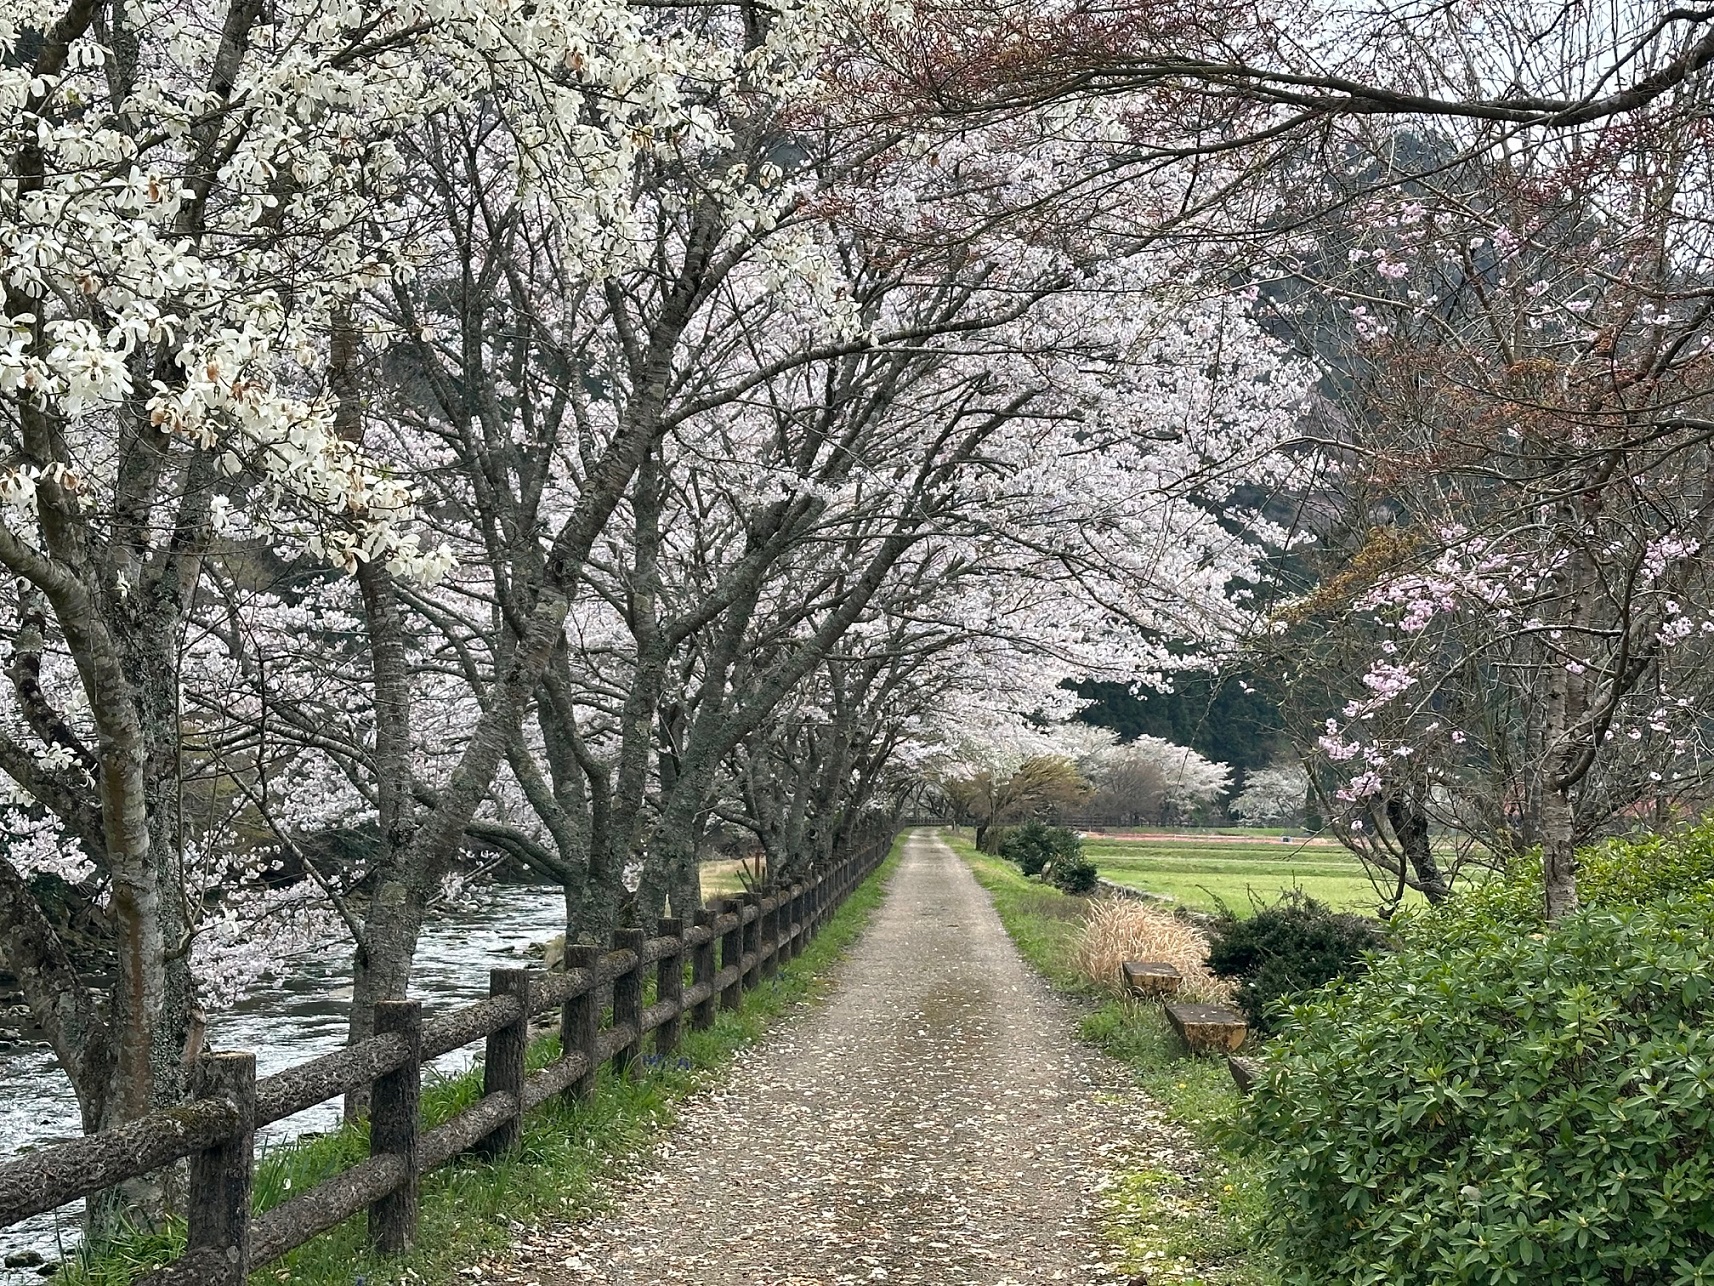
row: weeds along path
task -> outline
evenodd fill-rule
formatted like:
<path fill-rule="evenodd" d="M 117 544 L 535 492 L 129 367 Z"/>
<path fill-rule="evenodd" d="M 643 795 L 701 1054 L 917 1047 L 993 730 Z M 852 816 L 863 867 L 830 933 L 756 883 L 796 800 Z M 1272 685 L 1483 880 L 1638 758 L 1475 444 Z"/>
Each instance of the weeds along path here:
<path fill-rule="evenodd" d="M 1190 1163 L 1122 1068 L 1077 1040 L 1074 1016 L 1023 962 L 970 871 L 931 831 L 912 834 L 884 902 L 838 972 L 828 1000 L 741 1058 L 719 1088 L 691 1100 L 654 1155 L 612 1192 L 612 1212 L 589 1224 L 522 1235 L 518 1251 L 495 1275 L 516 1286 L 605 1282 L 620 1286 L 690 1282 L 740 1286 L 818 1286 L 873 1281 L 899 1284 L 1097 1282 L 1122 1280 L 1101 1233 L 1104 1182 L 1119 1167 L 1177 1169 Z"/>

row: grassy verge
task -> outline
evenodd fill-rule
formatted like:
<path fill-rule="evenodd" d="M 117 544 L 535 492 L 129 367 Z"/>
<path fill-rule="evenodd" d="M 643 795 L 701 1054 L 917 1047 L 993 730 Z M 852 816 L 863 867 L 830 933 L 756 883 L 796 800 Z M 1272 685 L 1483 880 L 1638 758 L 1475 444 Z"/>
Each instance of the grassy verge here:
<path fill-rule="evenodd" d="M 457 1161 L 422 1178 L 418 1243 L 409 1254 L 395 1259 L 377 1259 L 366 1248 L 366 1220 L 359 1215 L 251 1276 L 251 1283 L 289 1282 L 313 1286 L 370 1286 L 449 1282 L 479 1258 L 505 1249 L 516 1226 L 583 1219 L 600 1208 L 603 1181 L 672 1123 L 674 1104 L 712 1079 L 736 1052 L 760 1039 L 783 1015 L 822 994 L 829 969 L 854 940 L 883 896 L 884 885 L 898 861 L 898 845 L 881 869 L 854 892 L 803 954 L 749 994 L 738 1011 L 720 1011 L 709 1031 L 686 1032 L 677 1055 L 665 1061 L 650 1057 L 640 1078 L 622 1081 L 603 1068 L 595 1094 L 585 1103 L 549 1101 L 527 1117 L 519 1152 L 502 1162 Z M 260 1158 L 254 1192 L 257 1211 L 269 1209 L 367 1156 L 366 1130 L 359 1126 L 277 1147 Z M 171 1259 L 183 1245 L 182 1227 L 157 1233 L 125 1235 L 92 1252 L 74 1257 L 55 1280 L 86 1286 L 127 1286 L 135 1276 Z M 442 1123 L 481 1096 L 481 1072 L 477 1071 L 424 1086 L 423 1113 L 426 1128 Z M 532 1068 L 558 1057 L 557 1035 L 536 1040 L 529 1051 Z"/>
<path fill-rule="evenodd" d="M 1217 836 L 1242 838 L 1248 837 L 1277 838 L 1283 836 L 1313 837 L 1314 833 L 1302 827 L 1274 826 L 1270 827 L 1234 825 L 1220 826 L 1175 826 L 1138 824 L 1134 826 L 1098 826 L 1096 832 L 1113 832 L 1120 835 L 1131 834 L 1196 837 Z"/>
<path fill-rule="evenodd" d="M 1079 1027 L 1083 1038 L 1129 1065 L 1138 1083 L 1197 1144 L 1205 1163 L 1189 1180 L 1164 1170 L 1143 1169 L 1124 1174 L 1107 1199 L 1111 1233 L 1123 1248 L 1127 1267 L 1154 1282 L 1206 1283 L 1210 1286 L 1259 1286 L 1274 1279 L 1263 1259 L 1249 1248 L 1249 1232 L 1259 1212 L 1260 1186 L 1244 1160 L 1224 1147 L 1224 1128 L 1239 1100 L 1222 1060 L 1185 1058 L 1158 1007 L 1134 1004 L 1102 991 L 1078 973 L 1072 959 L 1087 901 L 1026 878 L 1011 863 L 977 853 L 968 837 L 946 836 L 990 895 L 1004 926 L 1028 961 L 1059 990 L 1078 996 L 1090 1006 Z"/>

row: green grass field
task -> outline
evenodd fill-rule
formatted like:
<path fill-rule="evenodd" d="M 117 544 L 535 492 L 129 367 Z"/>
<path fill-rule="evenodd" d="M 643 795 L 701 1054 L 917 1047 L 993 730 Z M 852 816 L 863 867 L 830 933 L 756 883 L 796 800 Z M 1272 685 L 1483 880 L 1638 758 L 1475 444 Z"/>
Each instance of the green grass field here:
<path fill-rule="evenodd" d="M 1223 904 L 1238 915 L 1247 915 L 1255 899 L 1272 904 L 1285 892 L 1296 888 L 1330 906 L 1372 913 L 1382 899 L 1356 859 L 1335 843 L 1250 832 L 1259 838 L 1244 839 L 1231 832 L 1186 833 L 1134 839 L 1089 836 L 1084 847 L 1103 877 L 1117 884 L 1172 898 L 1176 904 L 1213 912 Z"/>

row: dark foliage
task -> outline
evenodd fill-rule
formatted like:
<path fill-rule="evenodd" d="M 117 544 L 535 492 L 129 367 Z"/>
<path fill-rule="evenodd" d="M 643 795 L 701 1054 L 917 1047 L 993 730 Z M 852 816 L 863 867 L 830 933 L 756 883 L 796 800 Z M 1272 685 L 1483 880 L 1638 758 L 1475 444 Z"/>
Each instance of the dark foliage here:
<path fill-rule="evenodd" d="M 1095 864 L 1081 853 L 1080 847 L 1077 853 L 1056 858 L 1046 869 L 1045 875 L 1048 881 L 1065 893 L 1081 895 L 1093 892 L 1097 885 L 1098 873 Z"/>
<path fill-rule="evenodd" d="M 1295 893 L 1243 920 L 1227 912 L 1214 929 L 1209 957 L 1210 970 L 1219 976 L 1240 981 L 1237 1002 L 1254 1030 L 1266 1035 L 1278 1025 L 1274 1004 L 1337 979 L 1359 976 L 1366 971 L 1365 954 L 1386 946 L 1385 934 L 1376 922 L 1357 915 L 1336 912 L 1307 896 Z"/>
<path fill-rule="evenodd" d="M 1040 821 L 1031 821 L 1009 829 L 998 844 L 999 855 L 1017 864 L 1026 876 L 1038 876 L 1046 866 L 1063 858 L 1082 856 L 1082 842 L 1076 832 L 1066 828 L 1050 826 Z"/>
<path fill-rule="evenodd" d="M 1078 714 L 1082 722 L 1111 729 L 1126 742 L 1146 733 L 1189 747 L 1215 761 L 1229 764 L 1240 773 L 1272 763 L 1282 750 L 1281 716 L 1277 701 L 1277 683 L 1265 673 L 1234 673 L 1217 678 L 1211 674 L 1191 672 L 1175 676 L 1174 692 L 1133 691 L 1128 684 L 1086 679 L 1073 685 L 1078 696 L 1092 703 Z"/>

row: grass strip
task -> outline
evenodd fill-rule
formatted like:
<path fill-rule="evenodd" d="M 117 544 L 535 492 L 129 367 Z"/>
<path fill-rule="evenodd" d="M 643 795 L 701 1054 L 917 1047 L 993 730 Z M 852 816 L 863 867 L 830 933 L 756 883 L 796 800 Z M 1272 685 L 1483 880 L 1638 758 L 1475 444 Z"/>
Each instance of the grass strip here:
<path fill-rule="evenodd" d="M 942 833 L 990 896 L 1002 923 L 1024 957 L 1058 989 L 1085 1005 L 1079 1036 L 1130 1067 L 1138 1083 L 1195 1142 L 1205 1161 L 1191 1179 L 1165 1170 L 1141 1169 L 1125 1172 L 1105 1197 L 1109 1232 L 1123 1250 L 1126 1267 L 1151 1283 L 1205 1283 L 1209 1286 L 1256 1286 L 1276 1280 L 1262 1255 L 1250 1248 L 1250 1232 L 1260 1212 L 1261 1185 L 1249 1162 L 1228 1148 L 1228 1126 L 1240 1101 L 1223 1060 L 1187 1058 L 1159 1007 L 1119 999 L 1085 978 L 1075 966 L 1075 953 L 1088 901 L 1026 877 L 1012 863 L 977 852 L 968 837 Z"/>
<path fill-rule="evenodd" d="M 637 1079 L 619 1079 L 604 1066 L 588 1102 L 548 1101 L 527 1116 L 519 1151 L 502 1161 L 458 1160 L 423 1177 L 417 1243 L 405 1256 L 385 1260 L 369 1252 L 364 1216 L 355 1217 L 251 1275 L 252 1285 L 286 1281 L 311 1286 L 386 1286 L 451 1282 L 462 1267 L 508 1246 L 517 1227 L 582 1220 L 602 1209 L 604 1184 L 616 1167 L 637 1156 L 672 1122 L 676 1103 L 716 1079 L 735 1054 L 758 1041 L 784 1016 L 824 994 L 830 969 L 849 948 L 883 898 L 886 884 L 898 862 L 902 837 L 880 868 L 857 888 L 802 954 L 745 996 L 738 1011 L 720 1011 L 708 1031 L 686 1031 L 675 1056 L 644 1059 Z M 367 1130 L 362 1123 L 269 1149 L 259 1160 L 254 1188 L 255 1209 L 263 1212 L 368 1157 Z M 167 1263 L 183 1249 L 183 1224 L 152 1231 L 126 1230 L 96 1248 L 72 1254 L 55 1280 L 83 1286 L 128 1286 L 136 1276 Z M 423 1128 L 433 1128 L 481 1098 L 480 1067 L 423 1084 Z M 534 1040 L 528 1056 L 532 1071 L 558 1057 L 558 1036 Z"/>

